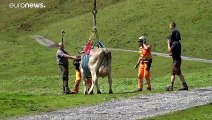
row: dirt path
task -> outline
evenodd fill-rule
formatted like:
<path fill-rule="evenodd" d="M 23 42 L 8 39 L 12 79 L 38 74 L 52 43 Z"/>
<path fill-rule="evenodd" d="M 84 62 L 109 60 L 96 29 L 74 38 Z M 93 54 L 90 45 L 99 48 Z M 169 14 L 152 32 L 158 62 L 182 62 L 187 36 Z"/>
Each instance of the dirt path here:
<path fill-rule="evenodd" d="M 185 56 L 181 56 L 183 60 L 194 61 L 208 63 L 212 63 L 212 60 L 205 59 L 199 58 L 189 57 Z M 138 52 L 140 51 L 132 50 L 120 49 L 112 48 L 108 48 L 108 49 L 114 51 L 112 50 L 116 51 L 120 51 L 131 52 Z M 163 53 L 153 52 L 152 52 L 153 55 L 164 57 L 172 57 L 168 55 L 170 54 Z"/>
<path fill-rule="evenodd" d="M 40 44 L 44 46 L 52 48 L 56 48 L 57 46 L 57 44 L 47 38 L 40 35 L 32 35 L 34 36 L 29 36 L 34 39 Z M 181 55 L 182 59 L 192 61 L 194 61 L 208 63 L 212 63 L 212 60 L 204 59 L 200 58 L 196 58 L 190 57 L 182 56 Z M 139 51 L 133 50 L 120 49 L 114 48 L 107 48 L 110 50 L 118 51 L 133 52 L 137 52 Z M 170 57 L 168 54 L 164 53 L 152 52 L 153 55 L 164 57 Z M 84 47 L 86 46 L 81 46 Z"/>
<path fill-rule="evenodd" d="M 115 100 L 100 104 L 92 106 L 61 110 L 53 112 L 45 113 L 44 113 L 40 115 L 32 116 L 28 116 L 21 118 L 17 118 L 15 119 L 24 120 L 39 120 L 37 119 L 48 120 L 90 120 L 88 119 L 97 120 L 124 120 L 122 119 L 128 120 L 132 120 L 139 119 L 147 117 L 154 116 L 162 114 L 171 112 L 186 109 L 195 106 L 197 106 L 205 104 L 212 103 L 212 85 L 211 87 L 195 89 L 188 91 L 167 92 L 162 94 L 142 95 L 141 95 L 126 99 Z"/>

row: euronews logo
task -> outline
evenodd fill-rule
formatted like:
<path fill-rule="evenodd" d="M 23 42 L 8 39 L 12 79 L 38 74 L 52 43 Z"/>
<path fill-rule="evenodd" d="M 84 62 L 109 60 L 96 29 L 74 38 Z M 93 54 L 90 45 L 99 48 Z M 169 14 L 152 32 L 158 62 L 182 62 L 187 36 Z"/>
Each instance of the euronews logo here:
<path fill-rule="evenodd" d="M 36 8 L 34 9 L 41 8 L 45 8 L 47 7 L 43 4 L 45 3 L 9 3 L 9 7 L 12 8 L 20 8 L 24 9 L 29 8 Z"/>

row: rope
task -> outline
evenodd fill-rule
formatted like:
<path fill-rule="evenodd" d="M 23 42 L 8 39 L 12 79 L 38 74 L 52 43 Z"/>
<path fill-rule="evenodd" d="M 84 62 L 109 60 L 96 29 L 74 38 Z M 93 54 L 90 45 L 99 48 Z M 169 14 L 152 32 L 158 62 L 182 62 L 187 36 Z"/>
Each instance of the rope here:
<path fill-rule="evenodd" d="M 97 11 L 96 4 L 96 0 L 94 0 L 92 14 L 93 12 L 93 30 L 91 34 L 91 35 L 93 38 L 93 40 L 99 40 L 99 37 L 98 32 L 96 26 L 96 19 Z M 90 39 L 89 38 L 89 40 L 90 40 Z"/>
<path fill-rule="evenodd" d="M 92 11 L 93 15 L 93 26 L 95 29 L 96 25 L 96 16 L 97 12 L 96 5 L 96 0 L 94 0 L 94 5 L 93 3 L 94 6 Z"/>
<path fill-rule="evenodd" d="M 85 52 L 82 58 L 82 66 L 81 66 L 84 71 L 84 74 L 86 78 L 90 78 L 91 76 L 91 74 L 90 69 L 88 65 L 89 59 L 90 55 L 89 57 L 90 51 L 91 49 L 95 47 L 93 46 L 97 46 L 101 48 L 105 48 L 104 44 L 100 41 L 98 32 L 96 26 L 96 17 L 97 13 L 96 4 L 96 0 L 94 0 L 93 8 L 92 12 L 93 16 L 93 29 L 90 35 L 88 42 L 87 42 L 85 50 L 84 50 Z"/>

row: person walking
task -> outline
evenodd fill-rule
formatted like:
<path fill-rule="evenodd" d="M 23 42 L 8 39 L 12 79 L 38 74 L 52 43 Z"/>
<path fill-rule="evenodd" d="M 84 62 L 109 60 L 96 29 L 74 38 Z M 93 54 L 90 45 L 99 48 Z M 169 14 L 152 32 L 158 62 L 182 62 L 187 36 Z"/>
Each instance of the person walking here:
<path fill-rule="evenodd" d="M 173 91 L 173 86 L 175 81 L 176 75 L 179 77 L 182 83 L 183 87 L 178 90 L 188 90 L 188 87 L 184 77 L 181 72 L 181 67 L 180 69 L 182 60 L 181 57 L 181 45 L 180 41 L 171 38 L 170 40 L 169 38 L 167 42 L 168 50 L 171 54 L 173 61 L 172 67 L 171 80 L 171 85 L 166 88 L 167 91 Z"/>

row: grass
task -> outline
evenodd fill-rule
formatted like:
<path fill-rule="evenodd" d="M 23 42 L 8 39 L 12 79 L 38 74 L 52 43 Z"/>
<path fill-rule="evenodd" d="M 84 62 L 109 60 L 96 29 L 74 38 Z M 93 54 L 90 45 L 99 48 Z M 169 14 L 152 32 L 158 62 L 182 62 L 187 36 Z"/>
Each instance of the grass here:
<path fill-rule="evenodd" d="M 0 23 L 0 84 L 0 118 L 5 118 L 19 115 L 34 114 L 44 111 L 51 111 L 63 108 L 67 108 L 77 106 L 93 104 L 108 100 L 122 98 L 147 93 L 149 92 L 134 92 L 136 89 L 136 83 L 137 69 L 133 68 L 138 56 L 136 53 L 118 52 L 113 52 L 113 61 L 112 63 L 114 95 L 107 95 L 108 89 L 105 79 L 100 81 L 101 89 L 104 94 L 101 95 L 87 96 L 82 95 L 82 84 L 80 87 L 80 94 L 75 96 L 65 96 L 61 95 L 61 81 L 59 78 L 59 71 L 55 59 L 55 55 L 56 49 L 51 49 L 43 47 L 29 37 L 29 35 L 39 34 L 47 37 L 55 42 L 59 42 L 61 38 L 60 33 L 63 28 L 66 32 L 65 39 L 66 50 L 75 55 L 88 38 L 92 28 L 92 19 L 91 12 L 92 0 L 53 0 L 49 1 L 37 0 L 3 0 L 0 5 L 0 14 L 1 18 Z M 179 0 L 174 4 L 177 1 L 155 0 L 102 0 L 97 2 L 98 6 L 97 25 L 100 37 L 104 42 L 107 47 L 111 47 L 131 49 L 137 49 L 137 39 L 142 33 L 147 33 L 149 38 L 148 43 L 152 45 L 155 52 L 167 52 L 166 37 L 170 32 L 168 25 L 170 21 L 175 20 L 182 34 L 183 55 L 211 59 L 212 53 L 210 38 L 212 37 L 212 30 L 210 24 L 212 18 L 210 6 L 212 4 L 210 0 L 198 0 L 194 1 L 184 0 Z M 186 61 L 182 62 L 182 69 L 190 88 L 210 86 L 212 85 L 211 81 L 212 65 L 210 64 Z M 170 73 L 171 59 L 163 58 L 155 56 L 152 67 L 152 77 L 153 93 L 164 92 L 165 86 L 170 82 Z M 42 2 L 48 7 L 45 9 L 9 9 L 8 4 L 12 2 Z M 71 86 L 73 86 L 74 78 L 74 70 L 71 64 L 70 74 Z M 178 79 L 175 88 L 176 90 L 181 86 Z"/>
<path fill-rule="evenodd" d="M 0 84 L 2 86 L 0 89 L 1 92 L 0 97 L 0 103 L 1 107 L 0 112 L 0 118 L 5 118 L 13 116 L 17 116 L 31 114 L 36 114 L 40 112 L 58 110 L 58 109 L 74 107 L 85 106 L 102 102 L 114 99 L 124 99 L 124 98 L 141 94 L 160 93 L 165 92 L 165 87 L 169 84 L 170 78 L 169 71 L 171 59 L 163 58 L 155 56 L 152 68 L 152 85 L 153 89 L 152 92 L 145 91 L 143 92 L 136 92 L 137 81 L 136 79 L 137 69 L 134 69 L 133 66 L 136 61 L 128 61 L 123 57 L 123 61 L 115 61 L 121 56 L 125 56 L 127 59 L 130 56 L 137 56 L 137 53 L 116 52 L 112 52 L 113 56 L 113 71 L 113 88 L 114 94 L 112 95 L 107 94 L 108 92 L 108 85 L 105 78 L 100 78 L 100 89 L 103 94 L 99 95 L 95 94 L 92 96 L 86 96 L 82 94 L 83 90 L 83 86 L 81 82 L 80 87 L 80 92 L 78 95 L 74 95 L 66 96 L 61 94 L 61 81 L 59 76 L 44 76 L 46 77 L 38 76 L 34 76 L 30 77 L 28 76 L 22 77 L 18 77 L 9 81 L 1 81 Z M 204 87 L 212 84 L 211 80 L 212 72 L 212 68 L 207 66 L 209 64 L 195 62 L 183 61 L 182 69 L 187 81 L 190 88 L 200 87 Z M 73 88 L 74 80 L 74 71 L 70 71 L 70 87 Z M 177 79 L 174 90 L 180 89 L 181 85 L 180 81 Z M 162 68 L 162 70 L 158 72 L 158 68 Z M 119 75 L 124 75 L 127 77 L 122 77 Z M 124 63 L 126 66 L 121 67 Z M 198 72 L 199 76 L 195 76 Z M 200 67 L 195 70 L 196 67 Z"/>
<path fill-rule="evenodd" d="M 167 114 L 154 117 L 145 119 L 143 120 L 176 120 L 174 119 L 181 120 L 204 120 L 202 119 L 206 120 L 210 120 L 212 117 L 211 110 L 212 112 L 212 104 L 207 104 L 209 105 L 198 106 L 184 110 L 171 113 L 169 113 Z"/>

